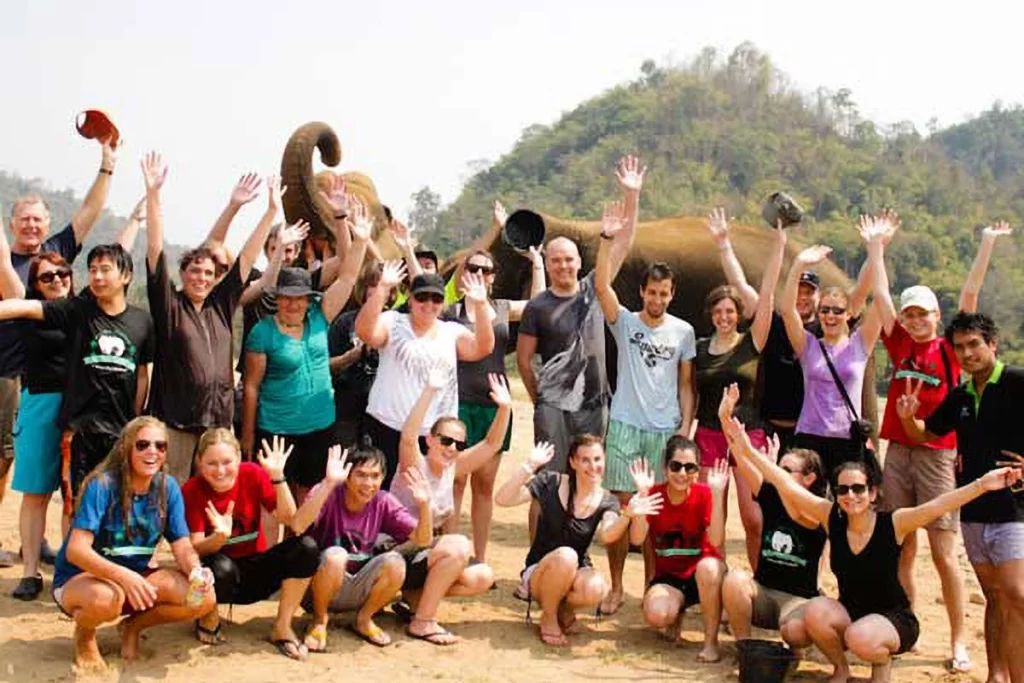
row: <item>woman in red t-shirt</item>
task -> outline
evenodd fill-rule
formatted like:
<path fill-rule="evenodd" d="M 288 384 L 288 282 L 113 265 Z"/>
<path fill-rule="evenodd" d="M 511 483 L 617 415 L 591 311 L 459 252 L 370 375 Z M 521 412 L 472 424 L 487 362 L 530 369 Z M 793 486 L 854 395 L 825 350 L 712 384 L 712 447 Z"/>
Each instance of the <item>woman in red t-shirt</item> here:
<path fill-rule="evenodd" d="M 650 625 L 666 631 L 674 639 L 678 638 L 683 614 L 688 606 L 699 602 L 705 626 L 704 646 L 697 659 L 702 662 L 719 661 L 718 633 L 721 616 L 721 587 L 727 569 L 718 549 L 725 541 L 725 493 L 729 475 L 728 460 L 720 459 L 707 475 L 707 484 L 696 483 L 700 467 L 700 451 L 695 442 L 677 434 L 667 442 L 665 454 L 665 483 L 656 485 L 645 463 L 637 460 L 631 468 L 638 494 L 663 497 L 659 514 L 635 517 L 630 529 L 630 543 L 640 546 L 650 532 L 655 555 L 655 574 L 643 599 L 644 620 Z"/>
<path fill-rule="evenodd" d="M 280 589 L 278 612 L 272 628 L 271 640 L 283 655 L 293 659 L 305 659 L 306 650 L 292 629 L 292 618 L 319 564 L 320 551 L 315 540 L 307 536 L 294 536 L 268 549 L 261 522 L 263 510 L 272 513 L 280 524 L 289 524 L 296 511 L 296 505 L 284 476 L 284 468 L 292 449 L 276 436 L 271 447 L 265 440 L 258 456 L 259 464 L 242 462 L 239 443 L 228 429 L 214 428 L 203 433 L 197 447 L 196 474 L 184 484 L 182 491 L 192 543 L 203 564 L 214 572 L 217 604 L 250 604 L 264 600 Z M 196 623 L 196 638 L 207 644 L 221 643 L 219 614 L 215 609 Z"/>

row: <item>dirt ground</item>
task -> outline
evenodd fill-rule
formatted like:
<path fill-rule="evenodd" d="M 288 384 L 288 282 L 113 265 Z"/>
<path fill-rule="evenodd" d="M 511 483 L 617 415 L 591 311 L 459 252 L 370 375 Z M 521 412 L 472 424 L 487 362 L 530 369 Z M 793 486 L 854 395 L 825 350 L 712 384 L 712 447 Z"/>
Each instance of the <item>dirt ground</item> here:
<path fill-rule="evenodd" d="M 441 606 L 440 619 L 466 642 L 451 648 L 440 648 L 408 638 L 390 613 L 379 622 L 395 639 L 394 645 L 382 650 L 363 643 L 339 627 L 348 621 L 332 622 L 327 654 L 311 656 L 306 663 L 285 659 L 266 641 L 275 607 L 271 602 L 235 608 L 225 632 L 230 642 L 217 648 L 197 644 L 188 625 L 163 626 L 144 634 L 141 660 L 129 664 L 119 659 L 117 630 L 112 626 L 100 631 L 100 644 L 109 670 L 86 677 L 91 681 L 228 681 L 246 683 L 303 679 L 309 683 L 366 676 L 364 680 L 400 683 L 425 680 L 466 682 L 489 681 L 536 683 L 546 681 L 589 678 L 596 681 L 698 681 L 716 683 L 737 680 L 734 640 L 722 631 L 723 662 L 711 666 L 696 662 L 701 640 L 700 614 L 687 614 L 682 643 L 668 643 L 643 625 L 639 609 L 644 571 L 639 555 L 629 555 L 626 570 L 627 603 L 617 615 L 601 618 L 584 616 L 570 648 L 555 650 L 540 644 L 536 625 L 525 624 L 525 604 L 512 597 L 527 550 L 526 508 L 497 509 L 489 553 L 497 578 L 497 589 L 477 599 L 450 600 Z M 51 570 L 45 567 L 46 590 L 39 600 L 25 604 L 9 597 L 22 573 L 20 566 L 0 571 L 0 681 L 64 681 L 77 676 L 70 665 L 72 625 L 49 598 Z M 941 601 L 939 583 L 922 533 L 917 575 L 919 593 L 916 608 L 922 625 L 918 650 L 897 659 L 892 677 L 897 683 L 985 680 L 981 605 L 968 604 L 967 630 L 975 671 L 969 675 L 952 675 L 942 667 L 948 651 L 948 627 Z M 532 435 L 531 407 L 520 384 L 516 392 L 513 449 L 504 459 L 499 481 L 523 460 Z M 17 514 L 21 496 L 9 491 L 0 509 L 0 541 L 5 549 L 18 549 Z M 728 526 L 728 555 L 731 566 L 746 567 L 741 528 L 733 494 Z M 788 681 L 824 681 L 828 668 L 820 654 L 812 651 Z M 55 544 L 59 536 L 59 501 L 53 501 L 48 521 L 48 538 Z M 608 571 L 603 550 L 596 547 L 592 551 L 597 568 Z M 978 594 L 977 585 L 961 552 L 970 594 Z M 829 574 L 822 581 L 828 592 L 835 595 L 835 579 Z M 296 631 L 303 633 L 306 618 L 298 616 Z M 870 670 L 858 665 L 854 675 L 867 676 Z M 463 512 L 463 528 L 468 534 L 468 509 Z"/>

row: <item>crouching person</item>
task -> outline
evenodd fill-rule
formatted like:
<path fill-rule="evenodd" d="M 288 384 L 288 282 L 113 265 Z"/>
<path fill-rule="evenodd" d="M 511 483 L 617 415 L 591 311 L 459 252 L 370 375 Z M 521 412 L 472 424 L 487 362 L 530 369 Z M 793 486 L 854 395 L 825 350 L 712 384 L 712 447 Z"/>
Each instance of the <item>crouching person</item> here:
<path fill-rule="evenodd" d="M 389 645 L 392 639 L 373 620 L 373 616 L 396 597 L 405 579 L 405 560 L 395 550 L 374 555 L 375 542 L 380 534 L 386 534 L 399 543 L 409 540 L 418 545 L 430 545 L 432 530 L 428 487 L 417 471 L 408 473 L 420 516 L 418 522 L 397 499 L 381 488 L 386 472 L 386 456 L 378 449 L 364 445 L 353 452 L 342 454 L 340 445 L 330 449 L 324 480 L 313 489 L 292 520 L 291 527 L 298 535 L 307 531 L 320 550 L 320 564 L 302 606 L 314 615 L 303 645 L 311 652 L 326 652 L 328 618 L 330 613 L 356 612 L 351 630 L 368 643 L 381 647 Z"/>
<path fill-rule="evenodd" d="M 292 618 L 319 564 L 319 549 L 313 538 L 294 536 L 270 548 L 261 522 L 264 510 L 273 514 L 278 522 L 289 525 L 296 511 L 296 505 L 284 476 L 284 468 L 293 448 L 275 435 L 272 445 L 264 441 L 256 463 L 241 461 L 240 444 L 228 429 L 214 428 L 206 431 L 199 440 L 196 459 L 196 474 L 186 482 L 182 490 L 193 545 L 204 565 L 213 571 L 217 605 L 246 605 L 265 600 L 280 590 L 278 609 L 270 640 L 285 657 L 304 660 L 306 652 L 292 628 Z M 196 624 L 196 637 L 201 642 L 215 645 L 223 641 L 218 611 L 214 609 Z"/>
<path fill-rule="evenodd" d="M 127 423 L 111 452 L 85 480 L 70 531 L 56 559 L 53 596 L 60 609 L 74 620 L 75 665 L 84 669 L 104 666 L 95 635 L 100 625 L 128 616 L 121 626 L 121 656 L 128 661 L 137 657 L 141 631 L 160 624 L 198 619 L 214 608 L 212 577 L 203 569 L 190 541 L 181 492 L 175 480 L 164 472 L 168 436 L 164 424 L 153 417 L 139 417 Z M 149 564 L 160 538 L 168 539 L 177 567 L 151 570 Z"/>

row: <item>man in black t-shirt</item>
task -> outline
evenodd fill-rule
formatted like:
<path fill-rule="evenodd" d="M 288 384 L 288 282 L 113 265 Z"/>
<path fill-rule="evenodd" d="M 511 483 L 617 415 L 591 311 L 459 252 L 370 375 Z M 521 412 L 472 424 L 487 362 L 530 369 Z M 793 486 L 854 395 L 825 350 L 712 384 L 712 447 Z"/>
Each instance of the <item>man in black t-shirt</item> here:
<path fill-rule="evenodd" d="M 968 485 L 1001 464 L 1024 467 L 1024 432 L 1018 423 L 1024 401 L 1024 368 L 1007 366 L 997 359 L 998 332 L 994 323 L 987 315 L 960 311 L 946 328 L 946 334 L 963 371 L 971 378 L 952 391 L 925 421 L 915 417 L 920 404 L 917 395 L 923 383 L 907 380 L 907 391 L 897 402 L 897 413 L 908 437 L 917 442 L 929 441 L 956 430 L 958 452 L 957 487 Z M 1024 491 L 1009 489 L 987 492 L 960 509 L 961 527 L 965 549 L 986 598 L 985 635 L 990 681 L 1024 681 L 1024 657 L 1013 654 L 1015 645 L 1024 635 Z"/>
<path fill-rule="evenodd" d="M 148 366 L 154 359 L 155 336 L 151 317 L 147 312 L 127 304 L 125 294 L 134 272 L 130 256 L 119 244 L 95 246 L 88 254 L 89 287 L 78 296 L 50 301 L 26 300 L 9 300 L 0 302 L 0 319 L 25 319 L 39 321 L 40 328 L 58 328 L 64 330 L 70 341 L 67 356 L 67 379 L 59 418 L 61 426 L 72 432 L 70 474 L 72 489 L 75 494 L 87 474 L 108 454 L 124 425 L 143 410 L 149 382 Z"/>

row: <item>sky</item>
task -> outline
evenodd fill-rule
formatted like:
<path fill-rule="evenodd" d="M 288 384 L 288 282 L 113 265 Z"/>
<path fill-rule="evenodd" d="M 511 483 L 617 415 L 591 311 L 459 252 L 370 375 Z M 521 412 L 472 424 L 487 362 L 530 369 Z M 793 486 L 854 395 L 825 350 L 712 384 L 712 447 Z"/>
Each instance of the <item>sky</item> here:
<path fill-rule="evenodd" d="M 99 146 L 74 132 L 75 113 L 86 108 L 103 108 L 113 116 L 125 138 L 108 206 L 125 216 L 144 192 L 138 161 L 147 149 L 161 150 L 171 167 L 163 193 L 166 240 L 181 244 L 198 243 L 225 204 L 235 181 L 243 172 L 277 173 L 285 142 L 293 130 L 307 121 L 327 121 L 340 137 L 344 154 L 339 170 L 360 170 L 372 176 L 382 200 L 405 216 L 411 193 L 428 184 L 448 203 L 456 198 L 474 160 L 498 160 L 532 123 L 552 124 L 582 101 L 638 76 L 643 60 L 683 63 L 709 45 L 726 54 L 745 40 L 753 43 L 802 90 L 849 88 L 862 115 L 884 124 L 908 120 L 924 131 L 929 120 L 952 126 L 988 108 L 996 101 L 1023 103 L 1018 42 L 1024 7 L 1016 3 L 979 0 L 969 3 L 861 0 L 855 3 L 786 0 L 648 1 L 521 0 L 514 3 L 468 2 L 287 2 L 215 0 L 156 3 L 115 0 L 76 2 L 0 2 L 0 54 L 4 85 L 0 92 L 0 169 L 85 194 L 100 162 Z M 239 215 L 228 241 L 238 247 L 265 209 L 265 193 Z"/>

